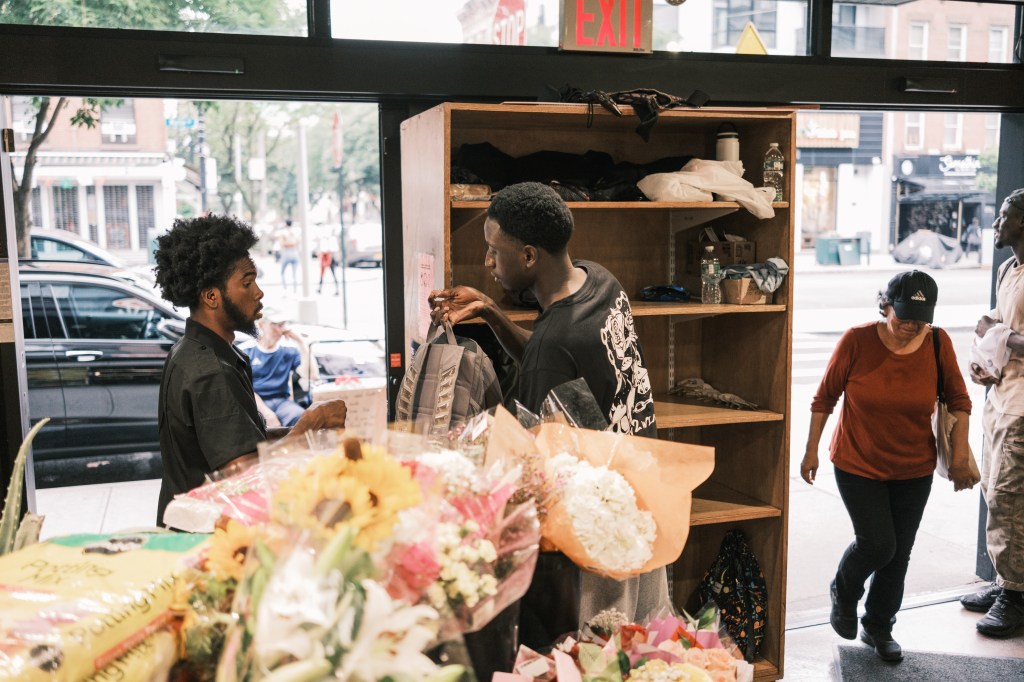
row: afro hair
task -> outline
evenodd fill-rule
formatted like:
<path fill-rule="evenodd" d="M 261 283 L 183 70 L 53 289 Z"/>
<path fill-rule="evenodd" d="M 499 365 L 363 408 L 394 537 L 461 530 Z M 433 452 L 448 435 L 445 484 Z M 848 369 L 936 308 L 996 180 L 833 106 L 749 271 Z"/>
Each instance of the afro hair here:
<path fill-rule="evenodd" d="M 157 237 L 155 277 L 164 298 L 176 306 L 193 308 L 198 305 L 201 292 L 212 287 L 224 288 L 239 260 L 246 257 L 258 239 L 251 227 L 237 218 L 212 214 L 201 218 L 175 220 L 170 231 Z"/>
<path fill-rule="evenodd" d="M 568 207 L 559 195 L 548 186 L 535 182 L 524 182 L 506 187 L 495 195 L 487 210 L 488 216 L 500 226 L 501 230 L 526 245 L 535 246 L 556 255 L 564 251 L 573 233 L 573 217 Z"/>

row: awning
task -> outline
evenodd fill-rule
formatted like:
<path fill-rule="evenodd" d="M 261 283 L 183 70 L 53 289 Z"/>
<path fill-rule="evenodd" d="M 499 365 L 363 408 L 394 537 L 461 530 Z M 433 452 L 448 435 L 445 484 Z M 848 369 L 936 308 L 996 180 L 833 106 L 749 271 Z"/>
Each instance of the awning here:
<path fill-rule="evenodd" d="M 994 194 L 984 190 L 964 190 L 956 191 L 926 190 L 901 196 L 897 199 L 899 204 L 935 203 L 943 202 L 988 203 L 994 203 Z"/>

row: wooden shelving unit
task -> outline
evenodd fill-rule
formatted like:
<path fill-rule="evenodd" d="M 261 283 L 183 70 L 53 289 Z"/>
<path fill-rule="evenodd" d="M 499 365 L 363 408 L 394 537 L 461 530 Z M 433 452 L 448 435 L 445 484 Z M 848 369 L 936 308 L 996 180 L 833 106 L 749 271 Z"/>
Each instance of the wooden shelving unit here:
<path fill-rule="evenodd" d="M 569 202 L 577 226 L 569 249 L 573 257 L 597 261 L 614 273 L 632 298 L 633 315 L 655 392 L 659 437 L 714 446 L 717 462 L 712 477 L 694 492 L 689 541 L 673 568 L 673 598 L 678 607 L 694 610 L 696 586 L 718 551 L 725 532 L 742 527 L 760 561 L 769 587 L 768 627 L 762 653 L 755 665 L 756 680 L 774 680 L 783 676 L 787 537 L 792 314 L 792 277 L 787 277 L 769 306 L 705 305 L 699 302 L 655 303 L 636 300 L 643 286 L 673 282 L 699 293 L 699 278 L 687 262 L 700 225 L 711 224 L 756 243 L 758 261 L 777 256 L 793 264 L 793 223 L 790 202 L 774 203 L 775 217 L 759 221 L 735 201 L 705 202 Z M 580 153 L 590 150 L 606 152 L 617 162 L 645 163 L 670 156 L 713 158 L 717 127 L 728 120 L 739 131 L 746 178 L 759 185 L 763 152 L 776 141 L 789 161 L 795 159 L 795 117 L 792 110 L 772 108 L 681 110 L 661 113 L 647 144 L 634 132 L 638 119 L 572 105 L 519 104 L 497 105 L 449 103 L 435 107 L 403 123 L 402 138 L 407 351 L 426 333 L 424 302 L 428 289 L 460 284 L 472 286 L 501 302 L 512 319 L 529 327 L 537 312 L 504 303 L 504 294 L 485 270 L 482 232 L 488 201 L 451 201 L 448 182 L 454 153 L 464 144 L 487 142 L 514 158 L 544 150 Z M 699 377 L 721 391 L 735 394 L 760 406 L 752 411 L 678 398 L 668 390 L 687 377 Z M 792 177 L 787 173 L 787 196 L 792 196 Z"/>

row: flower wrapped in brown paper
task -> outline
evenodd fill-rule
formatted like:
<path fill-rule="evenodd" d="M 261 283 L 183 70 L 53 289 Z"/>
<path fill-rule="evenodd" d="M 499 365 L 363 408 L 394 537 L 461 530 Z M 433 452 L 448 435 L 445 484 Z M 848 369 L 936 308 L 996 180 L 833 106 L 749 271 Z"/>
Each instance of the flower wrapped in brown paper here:
<path fill-rule="evenodd" d="M 547 464 L 549 498 L 541 528 L 543 537 L 584 570 L 617 579 L 643 574 L 675 561 L 681 554 L 689 532 L 692 491 L 709 477 L 714 467 L 714 448 L 572 427 L 559 424 L 542 424 L 536 431 L 536 448 Z"/>

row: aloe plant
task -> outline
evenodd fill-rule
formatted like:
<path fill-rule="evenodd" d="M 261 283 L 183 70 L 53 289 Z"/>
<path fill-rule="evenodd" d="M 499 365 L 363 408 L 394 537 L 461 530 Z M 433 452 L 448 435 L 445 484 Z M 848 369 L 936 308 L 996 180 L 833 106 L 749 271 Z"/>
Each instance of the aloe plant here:
<path fill-rule="evenodd" d="M 31 429 L 19 448 L 9 484 L 2 515 L 0 515 L 0 556 L 6 555 L 15 549 L 15 539 L 19 524 L 24 485 L 24 475 L 28 452 L 35 436 L 50 419 L 44 417 Z"/>

